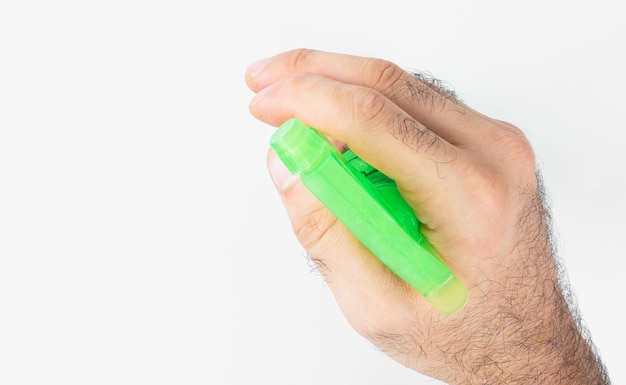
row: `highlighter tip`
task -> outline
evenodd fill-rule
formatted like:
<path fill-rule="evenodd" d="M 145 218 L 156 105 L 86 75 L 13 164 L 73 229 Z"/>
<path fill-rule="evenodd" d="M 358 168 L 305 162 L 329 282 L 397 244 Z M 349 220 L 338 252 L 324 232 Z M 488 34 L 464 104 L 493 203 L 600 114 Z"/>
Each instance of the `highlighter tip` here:
<path fill-rule="evenodd" d="M 468 299 L 468 292 L 466 286 L 455 276 L 452 277 L 428 296 L 427 299 L 438 311 L 446 315 L 450 315 L 454 314 L 464 307 Z"/>

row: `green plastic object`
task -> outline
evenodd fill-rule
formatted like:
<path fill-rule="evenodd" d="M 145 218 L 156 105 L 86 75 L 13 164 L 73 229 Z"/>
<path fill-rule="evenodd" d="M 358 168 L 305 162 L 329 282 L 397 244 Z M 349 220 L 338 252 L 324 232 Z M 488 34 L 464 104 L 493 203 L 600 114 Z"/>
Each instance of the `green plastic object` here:
<path fill-rule="evenodd" d="M 419 231 L 420 224 L 410 207 L 400 194 L 394 181 L 362 160 L 350 150 L 342 153 L 321 133 L 292 117 L 275 131 L 270 140 L 270 145 L 291 173 L 299 175 L 301 181 L 358 239 L 392 271 L 425 297 L 439 312 L 449 315 L 455 313 L 466 305 L 468 294 L 467 289 L 443 262 Z"/>

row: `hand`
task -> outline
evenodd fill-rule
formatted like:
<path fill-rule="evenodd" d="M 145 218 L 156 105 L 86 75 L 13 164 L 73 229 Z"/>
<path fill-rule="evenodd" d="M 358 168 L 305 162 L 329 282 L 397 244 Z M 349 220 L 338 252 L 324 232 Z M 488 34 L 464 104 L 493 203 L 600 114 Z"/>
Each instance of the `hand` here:
<path fill-rule="evenodd" d="M 306 50 L 293 50 L 249 66 L 245 82 L 256 94 L 249 107 L 253 116 L 275 127 L 294 116 L 332 138 L 340 146 L 350 147 L 360 157 L 396 181 L 400 191 L 422 223 L 421 232 L 469 290 L 469 301 L 463 310 L 449 317 L 435 311 L 425 299 L 391 272 L 365 248 L 283 167 L 274 153 L 268 152 L 268 165 L 296 235 L 325 278 L 348 322 L 362 335 L 399 362 L 429 376 L 454 384 L 506 383 L 511 384 L 578 384 L 601 383 L 606 374 L 589 341 L 585 340 L 561 287 L 561 270 L 554 258 L 547 210 L 532 148 L 519 128 L 476 112 L 434 81 L 418 74 L 411 74 L 385 60 Z"/>

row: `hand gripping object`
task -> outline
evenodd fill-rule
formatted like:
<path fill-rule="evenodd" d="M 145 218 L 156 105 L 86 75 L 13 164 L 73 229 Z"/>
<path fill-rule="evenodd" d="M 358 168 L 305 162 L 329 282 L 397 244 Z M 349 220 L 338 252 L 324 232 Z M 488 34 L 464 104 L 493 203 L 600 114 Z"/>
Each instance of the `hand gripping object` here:
<path fill-rule="evenodd" d="M 394 181 L 362 160 L 350 150 L 340 153 L 323 134 L 292 117 L 275 131 L 270 140 L 270 145 L 291 173 L 299 175 L 301 181 L 337 218 L 365 246 L 392 271 L 425 297 L 442 314 L 453 314 L 465 305 L 468 295 L 467 289 L 443 262 L 419 230 L 420 223 L 409 206 L 401 196 Z"/>

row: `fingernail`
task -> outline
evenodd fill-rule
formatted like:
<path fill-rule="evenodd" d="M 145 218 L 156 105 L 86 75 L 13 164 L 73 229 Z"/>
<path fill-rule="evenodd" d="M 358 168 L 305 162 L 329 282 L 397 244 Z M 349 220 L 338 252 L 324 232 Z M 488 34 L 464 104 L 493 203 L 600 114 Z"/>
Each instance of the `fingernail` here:
<path fill-rule="evenodd" d="M 292 174 L 273 151 L 268 155 L 268 169 L 271 177 L 277 189 L 280 191 L 284 190 L 298 179 L 297 175 Z"/>
<path fill-rule="evenodd" d="M 246 71 L 247 74 L 251 77 L 255 77 L 259 75 L 264 70 L 268 63 L 270 59 L 271 58 L 265 58 L 249 65 Z"/>

